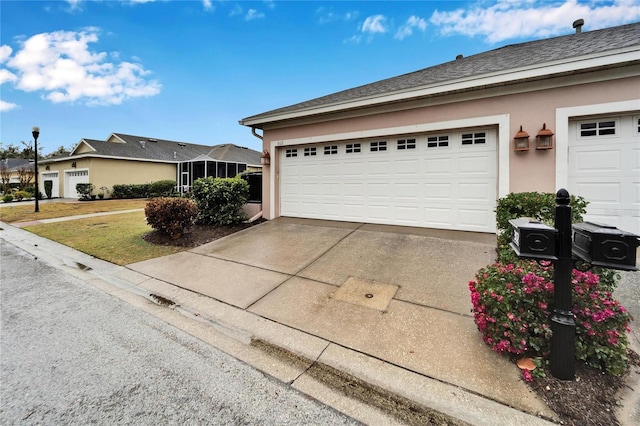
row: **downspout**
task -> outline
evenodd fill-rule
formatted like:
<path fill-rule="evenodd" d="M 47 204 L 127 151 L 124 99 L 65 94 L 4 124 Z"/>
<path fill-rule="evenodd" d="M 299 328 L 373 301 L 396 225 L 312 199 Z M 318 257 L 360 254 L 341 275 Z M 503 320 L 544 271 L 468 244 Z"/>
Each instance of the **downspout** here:
<path fill-rule="evenodd" d="M 259 212 L 247 221 L 247 223 L 251 223 L 258 219 L 262 217 L 263 213 L 263 210 Z M 256 129 L 253 125 L 251 128 L 251 132 L 253 136 L 254 136 L 262 141 L 263 141 L 263 136 L 259 135 L 256 131 Z"/>

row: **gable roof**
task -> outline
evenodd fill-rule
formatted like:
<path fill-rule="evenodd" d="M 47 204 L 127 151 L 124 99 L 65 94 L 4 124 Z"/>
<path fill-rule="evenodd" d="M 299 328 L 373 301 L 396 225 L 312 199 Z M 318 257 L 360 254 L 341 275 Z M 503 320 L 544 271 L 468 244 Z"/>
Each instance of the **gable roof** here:
<path fill-rule="evenodd" d="M 640 62 L 640 22 L 611 28 L 510 45 L 402 75 L 331 94 L 242 119 L 239 124 L 260 128 L 262 124 L 282 120 L 373 105 L 386 102 L 410 99 L 460 90 L 466 90 L 513 81 L 544 77 L 585 69 L 612 65 L 631 61 Z M 606 56 L 606 61 L 595 60 Z"/>
<path fill-rule="evenodd" d="M 119 133 L 112 133 L 106 141 L 83 138 L 70 155 L 51 158 L 49 162 L 85 156 L 137 160 L 145 161 L 174 163 L 193 160 L 199 157 L 222 161 L 245 162 L 252 165 L 260 164 L 260 153 L 256 151 L 230 144 L 226 144 L 214 146 L 201 145 Z"/>

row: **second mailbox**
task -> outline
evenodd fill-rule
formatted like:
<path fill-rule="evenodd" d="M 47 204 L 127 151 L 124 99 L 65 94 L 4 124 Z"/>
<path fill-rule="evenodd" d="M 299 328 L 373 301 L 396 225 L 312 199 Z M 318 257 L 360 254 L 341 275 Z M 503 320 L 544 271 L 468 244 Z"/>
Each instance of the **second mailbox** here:
<path fill-rule="evenodd" d="M 520 218 L 510 220 L 509 222 L 513 230 L 513 237 L 510 245 L 519 257 L 524 258 L 548 260 L 557 260 L 555 246 L 557 230 L 550 226 L 533 220 L 529 218 Z"/>
<path fill-rule="evenodd" d="M 636 260 L 636 249 L 639 240 L 637 235 L 621 230 L 613 226 L 589 222 L 573 224 L 573 253 L 582 260 L 597 266 L 626 270 L 636 270 L 635 264 Z"/>

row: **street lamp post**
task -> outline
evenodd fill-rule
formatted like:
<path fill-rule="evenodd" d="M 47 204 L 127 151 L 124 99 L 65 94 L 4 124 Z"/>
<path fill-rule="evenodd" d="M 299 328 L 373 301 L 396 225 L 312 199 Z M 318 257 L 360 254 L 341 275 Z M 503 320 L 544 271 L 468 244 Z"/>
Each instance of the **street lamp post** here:
<path fill-rule="evenodd" d="M 40 131 L 39 127 L 35 126 L 32 129 L 32 135 L 34 139 L 34 143 L 35 159 L 34 163 L 35 173 L 35 213 L 39 212 L 39 195 L 38 172 L 38 149 L 37 142 L 39 135 Z"/>

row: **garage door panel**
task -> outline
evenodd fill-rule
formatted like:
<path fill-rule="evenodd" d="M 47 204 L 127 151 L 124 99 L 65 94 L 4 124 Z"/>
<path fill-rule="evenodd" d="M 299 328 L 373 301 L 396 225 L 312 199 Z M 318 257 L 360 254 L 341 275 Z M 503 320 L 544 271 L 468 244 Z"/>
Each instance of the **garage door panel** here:
<path fill-rule="evenodd" d="M 423 173 L 425 176 L 436 175 L 450 175 L 452 172 L 452 165 L 453 161 L 449 158 L 434 158 L 430 159 L 427 159 L 424 161 L 425 165 Z"/>
<path fill-rule="evenodd" d="M 495 174 L 494 170 L 495 168 L 495 162 L 487 156 L 469 156 L 461 157 L 458 162 L 458 173 L 465 175 L 473 174 L 478 175 L 488 175 Z"/>
<path fill-rule="evenodd" d="M 462 182 L 458 184 L 458 199 L 462 202 L 468 201 L 479 202 L 485 202 L 490 199 L 494 192 L 487 183 L 469 183 Z"/>
<path fill-rule="evenodd" d="M 422 185 L 423 195 L 424 200 L 450 200 L 453 194 L 453 189 L 454 185 L 448 182 L 446 183 L 426 183 Z"/>
<path fill-rule="evenodd" d="M 614 151 L 590 150 L 583 150 L 575 149 L 573 157 L 575 160 L 575 172 L 590 174 L 600 171 L 611 172 L 621 172 L 621 160 L 622 154 L 619 149 Z"/>

